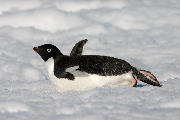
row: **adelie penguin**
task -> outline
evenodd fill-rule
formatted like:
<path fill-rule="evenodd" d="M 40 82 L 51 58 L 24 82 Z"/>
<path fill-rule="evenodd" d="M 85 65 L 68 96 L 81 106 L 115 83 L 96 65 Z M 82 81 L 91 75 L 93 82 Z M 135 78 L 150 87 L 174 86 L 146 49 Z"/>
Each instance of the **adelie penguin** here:
<path fill-rule="evenodd" d="M 72 50 L 70 56 L 64 55 L 61 52 L 57 47 L 51 44 L 46 44 L 36 47 L 33 48 L 35 52 L 37 52 L 45 62 L 49 77 L 54 84 L 55 84 L 58 91 L 79 90 L 83 90 L 92 88 L 99 87 L 106 85 L 114 86 L 127 85 L 131 85 L 132 87 L 136 87 L 137 83 L 137 79 L 148 84 L 155 86 L 161 87 L 160 83 L 158 81 L 155 76 L 148 71 L 143 70 L 139 70 L 132 66 L 127 62 L 123 60 L 116 58 L 107 56 L 93 55 L 82 55 L 83 46 L 88 41 L 86 40 L 82 40 L 76 44 Z"/>

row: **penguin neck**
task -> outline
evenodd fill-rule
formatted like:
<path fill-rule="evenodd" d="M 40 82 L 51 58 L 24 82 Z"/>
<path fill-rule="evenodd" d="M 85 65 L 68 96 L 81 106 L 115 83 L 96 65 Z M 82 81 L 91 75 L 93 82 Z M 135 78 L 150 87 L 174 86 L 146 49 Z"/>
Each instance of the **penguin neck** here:
<path fill-rule="evenodd" d="M 54 60 L 55 61 L 56 61 L 63 57 L 64 56 L 61 52 L 52 57 Z"/>

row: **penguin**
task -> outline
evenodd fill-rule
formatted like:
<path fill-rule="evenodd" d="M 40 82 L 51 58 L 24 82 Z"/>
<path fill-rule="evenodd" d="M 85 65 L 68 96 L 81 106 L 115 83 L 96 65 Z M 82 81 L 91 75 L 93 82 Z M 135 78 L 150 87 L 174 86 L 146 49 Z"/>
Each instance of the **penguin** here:
<path fill-rule="evenodd" d="M 55 46 L 51 44 L 46 44 L 36 47 L 34 47 L 33 50 L 38 53 L 45 62 L 45 65 L 50 79 L 54 84 L 56 86 L 57 90 L 61 92 L 65 91 L 74 90 L 78 91 L 81 90 L 85 90 L 98 87 L 101 87 L 105 85 L 113 86 L 130 85 L 135 88 L 137 84 L 137 80 L 139 80 L 146 83 L 151 85 L 160 87 L 162 86 L 158 81 L 156 77 L 150 72 L 145 70 L 139 70 L 136 68 L 130 65 L 127 61 L 120 59 L 108 56 L 92 55 L 82 55 L 82 49 L 78 49 L 78 44 L 76 44 L 71 53 L 70 56 L 66 55 L 63 55 L 59 49 Z M 84 44 L 88 41 L 86 40 L 80 44 L 79 48 L 83 48 Z"/>

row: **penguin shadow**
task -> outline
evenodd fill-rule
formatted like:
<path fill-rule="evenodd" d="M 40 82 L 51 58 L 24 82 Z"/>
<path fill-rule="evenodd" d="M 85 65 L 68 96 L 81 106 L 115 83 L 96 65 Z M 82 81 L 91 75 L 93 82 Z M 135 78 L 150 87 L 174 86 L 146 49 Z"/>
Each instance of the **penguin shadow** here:
<path fill-rule="evenodd" d="M 137 88 L 141 88 L 147 85 L 144 84 L 137 84 L 136 86 Z"/>

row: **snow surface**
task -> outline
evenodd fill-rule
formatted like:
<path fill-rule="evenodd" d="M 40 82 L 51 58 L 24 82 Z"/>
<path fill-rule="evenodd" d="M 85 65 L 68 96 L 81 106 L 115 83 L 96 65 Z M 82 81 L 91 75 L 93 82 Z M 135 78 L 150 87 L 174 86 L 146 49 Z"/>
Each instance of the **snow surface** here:
<path fill-rule="evenodd" d="M 0 0 L 0 82 L 0 120 L 30 120 L 34 119 L 43 120 L 137 120 L 179 120 L 180 118 L 180 39 L 180 0 L 52 0 Z M 106 86 L 85 91 L 78 92 L 72 91 L 61 93 L 56 91 L 54 86 L 47 77 L 44 64 L 41 58 L 32 50 L 33 46 L 37 46 L 46 43 L 51 43 L 57 45 L 64 54 L 69 54 L 75 43 L 86 38 L 89 40 L 84 50 L 84 54 L 95 54 L 112 56 L 126 60 L 138 68 L 149 70 L 156 75 L 163 87 L 155 87 L 139 82 L 137 89 L 127 86 L 116 88 L 111 88 Z"/>

